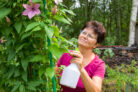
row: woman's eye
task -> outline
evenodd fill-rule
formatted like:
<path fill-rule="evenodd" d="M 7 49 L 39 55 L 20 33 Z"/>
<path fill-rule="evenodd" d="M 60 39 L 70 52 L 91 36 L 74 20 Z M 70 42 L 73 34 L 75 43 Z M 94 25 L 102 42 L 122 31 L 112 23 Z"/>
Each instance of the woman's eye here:
<path fill-rule="evenodd" d="M 86 35 L 86 32 L 82 32 L 82 34 Z"/>
<path fill-rule="evenodd" d="M 92 35 L 89 34 L 88 36 L 89 38 L 93 38 Z"/>

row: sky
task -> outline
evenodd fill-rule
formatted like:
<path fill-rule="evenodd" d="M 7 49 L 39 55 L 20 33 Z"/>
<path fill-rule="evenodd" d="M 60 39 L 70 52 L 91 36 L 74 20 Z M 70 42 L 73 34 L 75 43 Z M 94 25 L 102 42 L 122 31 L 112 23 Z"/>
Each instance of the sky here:
<path fill-rule="evenodd" d="M 80 7 L 80 3 L 79 0 L 73 0 L 76 2 L 72 5 L 71 9 L 78 8 Z M 105 0 L 106 4 L 107 2 L 106 7 L 108 11 L 109 6 L 109 2 L 112 0 Z M 103 4 L 103 0 L 95 0 L 98 1 L 99 4 Z M 93 0 L 88 0 L 88 2 L 91 2 Z M 101 8 L 101 6 L 98 7 Z"/>

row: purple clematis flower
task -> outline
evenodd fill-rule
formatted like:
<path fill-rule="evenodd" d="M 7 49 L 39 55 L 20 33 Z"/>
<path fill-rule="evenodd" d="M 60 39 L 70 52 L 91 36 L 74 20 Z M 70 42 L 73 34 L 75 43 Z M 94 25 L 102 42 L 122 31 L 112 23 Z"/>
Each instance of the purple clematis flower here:
<path fill-rule="evenodd" d="M 36 4 L 34 3 L 30 0 L 30 5 L 26 4 L 23 4 L 23 6 L 26 10 L 25 9 L 23 13 L 22 14 L 22 15 L 27 16 L 28 16 L 30 20 L 33 16 L 38 15 L 40 14 L 40 10 L 38 9 L 40 6 L 40 4 Z"/>
<path fill-rule="evenodd" d="M 56 5 L 57 5 L 61 2 L 63 2 L 63 0 L 55 0 Z"/>

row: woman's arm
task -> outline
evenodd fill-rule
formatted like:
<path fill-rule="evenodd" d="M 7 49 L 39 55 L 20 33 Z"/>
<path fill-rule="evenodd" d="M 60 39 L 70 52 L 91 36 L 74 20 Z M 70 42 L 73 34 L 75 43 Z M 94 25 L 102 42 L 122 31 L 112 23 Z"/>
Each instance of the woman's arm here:
<path fill-rule="evenodd" d="M 72 58 L 71 62 L 74 63 L 78 64 L 81 75 L 81 78 L 85 88 L 87 92 L 101 92 L 102 84 L 102 78 L 97 76 L 95 76 L 92 78 L 90 78 L 88 74 L 84 68 L 83 63 L 82 65 L 83 59 L 83 57 L 80 52 L 74 51 L 69 54 L 71 55 L 75 58 Z"/>
<path fill-rule="evenodd" d="M 81 78 L 85 88 L 87 92 L 101 92 L 102 84 L 102 78 L 101 78 L 97 76 L 92 77 L 94 78 L 90 78 L 88 74 L 83 67 L 80 71 L 81 75 Z"/>

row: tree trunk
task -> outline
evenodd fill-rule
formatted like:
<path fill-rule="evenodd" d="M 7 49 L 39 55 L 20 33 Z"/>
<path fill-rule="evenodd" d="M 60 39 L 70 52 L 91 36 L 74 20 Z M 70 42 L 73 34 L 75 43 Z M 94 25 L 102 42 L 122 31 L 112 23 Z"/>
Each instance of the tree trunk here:
<path fill-rule="evenodd" d="M 103 0 L 103 12 L 104 10 L 103 17 L 103 24 L 105 24 L 105 17 L 106 13 L 105 15 L 106 4 L 105 0 Z"/>
<path fill-rule="evenodd" d="M 88 21 L 88 0 L 86 0 L 85 9 L 85 21 Z"/>
<path fill-rule="evenodd" d="M 111 37 L 112 28 L 111 30 L 112 24 L 113 20 L 112 22 L 112 16 L 111 11 L 112 13 L 111 6 L 110 2 L 108 2 L 109 4 L 109 11 L 110 11 L 109 15 L 110 19 L 109 28 L 108 32 L 109 30 L 109 34 Z"/>
<path fill-rule="evenodd" d="M 122 39 L 121 35 L 122 31 L 121 26 L 121 8 L 120 10 L 121 6 L 120 8 L 121 5 L 120 4 L 121 0 L 117 0 L 118 10 L 117 8 L 118 14 L 117 12 L 118 16 L 118 24 L 117 22 L 118 26 L 119 35 L 118 33 L 119 36 L 119 39 L 121 40 L 119 40 L 122 44 Z"/>
<path fill-rule="evenodd" d="M 132 5 L 133 3 L 132 7 L 131 16 L 130 23 L 129 36 L 129 40 L 128 45 L 129 47 L 133 45 L 135 41 L 135 28 L 137 15 L 138 7 L 138 0 L 133 0 L 133 1 Z"/>

